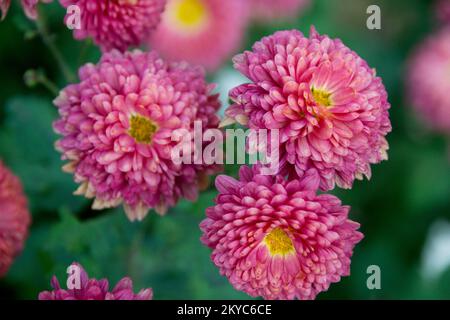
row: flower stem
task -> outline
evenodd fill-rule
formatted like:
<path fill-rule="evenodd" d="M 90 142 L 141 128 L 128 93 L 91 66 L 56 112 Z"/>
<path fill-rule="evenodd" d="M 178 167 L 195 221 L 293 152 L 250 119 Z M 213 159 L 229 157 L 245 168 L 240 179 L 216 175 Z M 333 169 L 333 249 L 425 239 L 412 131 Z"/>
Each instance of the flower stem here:
<path fill-rule="evenodd" d="M 31 88 L 36 86 L 40 84 L 41 85 L 43 85 L 46 89 L 50 91 L 52 95 L 57 96 L 59 92 L 59 90 L 55 83 L 48 79 L 44 71 L 42 70 L 28 70 L 24 75 L 24 80 L 27 86 Z"/>
<path fill-rule="evenodd" d="M 48 30 L 46 20 L 44 15 L 42 11 L 40 11 L 38 17 L 36 21 L 37 29 L 45 45 L 46 45 L 58 64 L 61 69 L 66 81 L 70 83 L 75 81 L 75 76 L 69 67 L 63 56 L 55 44 Z"/>

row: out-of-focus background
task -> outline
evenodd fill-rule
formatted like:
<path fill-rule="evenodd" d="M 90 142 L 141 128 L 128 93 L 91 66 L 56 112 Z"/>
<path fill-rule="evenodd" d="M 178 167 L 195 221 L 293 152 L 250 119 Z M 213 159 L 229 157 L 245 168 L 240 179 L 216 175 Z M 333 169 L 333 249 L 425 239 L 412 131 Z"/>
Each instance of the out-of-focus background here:
<path fill-rule="evenodd" d="M 5 21 L 0 24 L 0 158 L 22 179 L 33 216 L 31 232 L 23 253 L 15 262 L 6 278 L 0 279 L 0 299 L 35 299 L 40 291 L 50 289 L 50 277 L 55 274 L 65 283 L 67 266 L 74 261 L 79 261 L 93 278 L 107 277 L 113 285 L 126 274 L 134 280 L 135 288 L 153 287 L 156 299 L 240 299 L 248 296 L 235 290 L 218 271 L 209 258 L 210 251 L 200 243 L 199 223 L 205 216 L 205 209 L 212 205 L 216 192 L 213 187 L 202 193 L 197 203 L 182 201 L 163 218 L 153 213 L 142 223 L 129 223 L 121 209 L 98 212 L 91 211 L 89 201 L 71 194 L 76 188 L 71 176 L 61 171 L 62 162 L 53 146 L 56 138 L 51 125 L 57 114 L 52 102 L 54 96 L 42 86 L 28 88 L 22 77 L 28 69 L 40 69 L 61 88 L 66 84 L 54 59 L 40 37 L 36 36 L 34 23 L 26 19 L 16 2 Z M 365 238 L 355 249 L 351 276 L 332 286 L 329 291 L 319 295 L 319 299 L 435 299 L 450 298 L 450 161 L 446 138 L 427 129 L 417 117 L 404 95 L 405 63 L 413 48 L 430 33 L 438 28 L 432 0 L 357 0 L 312 0 L 311 5 L 294 19 L 252 24 L 248 29 L 242 50 L 249 49 L 255 41 L 278 30 L 296 28 L 308 34 L 310 25 L 315 25 L 319 32 L 340 38 L 367 61 L 383 79 L 389 94 L 393 132 L 387 137 L 390 144 L 389 160 L 373 167 L 372 181 L 356 182 L 352 190 L 334 190 L 344 203 L 352 206 L 351 218 L 361 223 Z M 74 40 L 71 33 L 63 24 L 64 10 L 56 3 L 44 7 L 51 35 L 74 71 L 83 63 L 99 61 L 100 52 L 89 41 L 79 42 Z M 225 104 L 227 90 L 242 81 L 230 62 L 217 72 L 207 75 L 210 80 L 219 83 Z M 372 4 L 380 5 L 382 12 L 382 30 L 368 30 L 366 8 Z M 371 264 L 381 267 L 381 290 L 369 290 L 366 285 L 367 269 Z M 227 172 L 235 176 L 237 167 L 229 167 Z"/>

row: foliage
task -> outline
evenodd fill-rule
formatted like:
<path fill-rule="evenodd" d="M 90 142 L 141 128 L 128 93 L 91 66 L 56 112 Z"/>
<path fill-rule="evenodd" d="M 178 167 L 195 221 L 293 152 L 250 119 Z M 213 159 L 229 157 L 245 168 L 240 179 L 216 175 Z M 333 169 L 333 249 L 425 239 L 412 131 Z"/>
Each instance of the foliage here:
<path fill-rule="evenodd" d="M 0 280 L 0 298 L 36 298 L 39 291 L 49 288 L 51 275 L 57 274 L 60 279 L 65 279 L 65 269 L 72 261 L 79 261 L 93 277 L 108 277 L 113 284 L 127 274 L 134 279 L 136 289 L 153 287 L 156 299 L 246 299 L 246 295 L 234 290 L 224 277 L 220 276 L 209 257 L 209 250 L 200 243 L 199 223 L 204 217 L 205 208 L 212 205 L 216 192 L 212 187 L 201 195 L 196 203 L 183 201 L 163 218 L 153 213 L 141 224 L 128 222 L 121 208 L 100 213 L 91 211 L 89 201 L 71 195 L 76 188 L 71 176 L 61 171 L 62 162 L 53 146 L 56 138 L 51 125 L 57 114 L 51 101 L 54 97 L 41 87 L 26 88 L 22 76 L 28 69 L 41 68 L 63 88 L 65 82 L 47 49 L 33 32 L 33 24 L 25 20 L 20 11 L 14 7 L 7 19 L 0 26 L 0 156 L 22 180 L 29 199 L 34 223 L 24 252 L 16 261 L 7 278 Z M 383 79 L 390 96 L 393 132 L 388 138 L 390 144 L 389 161 L 375 166 L 372 181 L 357 182 L 352 190 L 334 192 L 352 207 L 351 219 L 361 222 L 365 238 L 357 247 L 352 264 L 352 275 L 318 297 L 322 299 L 341 298 L 371 299 L 376 298 L 450 298 L 450 270 L 433 280 L 426 280 L 421 272 L 423 250 L 430 226 L 435 220 L 450 220 L 450 165 L 444 137 L 431 133 L 418 121 L 404 98 L 403 76 L 408 55 L 415 44 L 434 29 L 430 1 L 316 0 L 312 8 L 295 20 L 251 26 L 244 48 L 249 48 L 254 41 L 279 29 L 298 28 L 306 32 L 313 23 L 321 33 L 340 38 L 369 62 Z M 61 24 L 63 13 L 56 3 L 49 6 L 50 28 L 55 34 L 56 43 L 74 70 L 84 61 L 97 61 L 99 50 L 89 44 L 73 41 L 70 31 Z M 365 26 L 367 6 L 375 2 L 382 7 L 383 30 L 370 32 Z M 382 290 L 369 291 L 366 286 L 366 268 L 372 264 L 380 265 L 382 272 Z M 237 166 L 227 170 L 236 175 Z"/>

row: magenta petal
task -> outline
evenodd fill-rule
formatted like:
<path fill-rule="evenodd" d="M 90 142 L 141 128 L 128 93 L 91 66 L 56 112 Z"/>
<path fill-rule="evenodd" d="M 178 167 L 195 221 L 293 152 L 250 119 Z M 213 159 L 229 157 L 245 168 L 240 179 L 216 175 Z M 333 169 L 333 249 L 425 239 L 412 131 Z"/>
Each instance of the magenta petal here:
<path fill-rule="evenodd" d="M 317 170 L 315 169 L 309 169 L 305 174 L 302 179 L 299 186 L 299 189 L 309 190 L 311 191 L 315 191 L 319 189 L 320 181 L 320 175 L 319 175 Z"/>
<path fill-rule="evenodd" d="M 216 178 L 215 185 L 219 192 L 228 194 L 232 194 L 236 191 L 239 186 L 239 185 L 238 181 L 231 177 L 223 175 L 220 175 Z"/>
<path fill-rule="evenodd" d="M 0 20 L 3 20 L 6 16 L 8 12 L 10 6 L 11 0 L 0 0 L 0 9 L 1 13 Z"/>

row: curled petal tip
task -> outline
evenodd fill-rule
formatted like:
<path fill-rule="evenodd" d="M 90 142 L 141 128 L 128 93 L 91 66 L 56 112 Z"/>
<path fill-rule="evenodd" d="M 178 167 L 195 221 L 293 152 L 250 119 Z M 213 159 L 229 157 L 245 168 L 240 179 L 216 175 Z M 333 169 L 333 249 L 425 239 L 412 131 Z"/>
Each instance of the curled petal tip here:
<path fill-rule="evenodd" d="M 221 122 L 220 121 L 219 128 L 223 128 L 231 125 L 237 122 L 236 121 L 236 120 L 230 117 L 228 117 L 224 118 Z"/>

